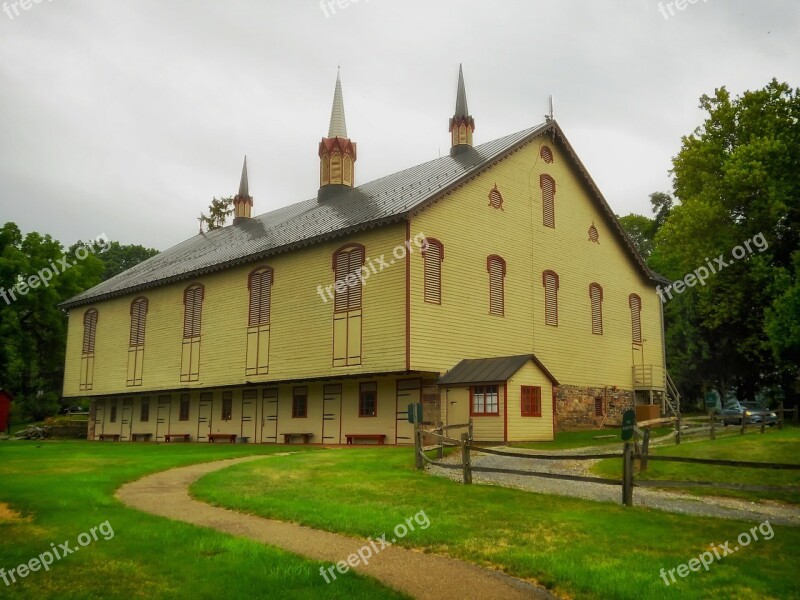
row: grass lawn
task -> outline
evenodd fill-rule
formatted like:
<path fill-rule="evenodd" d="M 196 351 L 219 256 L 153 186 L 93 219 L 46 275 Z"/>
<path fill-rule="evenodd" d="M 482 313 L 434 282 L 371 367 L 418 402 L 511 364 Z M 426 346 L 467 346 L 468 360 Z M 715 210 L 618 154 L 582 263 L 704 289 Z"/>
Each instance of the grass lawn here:
<path fill-rule="evenodd" d="M 783 463 L 800 463 L 800 427 L 787 427 L 781 431 L 770 427 L 764 435 L 754 431 L 743 436 L 733 435 L 715 440 L 689 442 L 652 449 L 651 454 L 657 455 Z M 635 476 L 644 480 L 709 481 L 758 485 L 800 485 L 800 471 L 785 471 L 749 468 L 742 468 L 650 461 L 646 472 Z M 756 501 L 771 499 L 800 504 L 800 492 L 761 492 L 700 488 L 686 488 L 686 492 L 698 495 L 710 495 L 738 497 Z M 598 475 L 620 477 L 619 460 L 603 460 L 598 463 L 594 470 Z"/>
<path fill-rule="evenodd" d="M 53 563 L 48 572 L 40 570 L 7 585 L 0 578 L 0 597 L 13 599 L 214 598 L 274 597 L 303 599 L 332 598 L 350 599 L 395 598 L 405 597 L 369 579 L 349 575 L 328 586 L 319 575 L 320 564 L 247 540 L 148 515 L 123 507 L 112 494 L 123 483 L 167 468 L 237 456 L 282 451 L 286 448 L 248 445 L 95 443 L 89 442 L 7 442 L 0 442 L 0 567 L 7 571 L 68 540 L 73 549 L 80 535 L 108 520 L 114 536 L 107 540 L 101 535 L 78 552 Z"/>
<path fill-rule="evenodd" d="M 604 429 L 597 429 L 566 432 L 557 432 L 555 441 L 543 442 L 528 442 L 512 443 L 508 446 L 524 448 L 546 450 L 558 450 L 585 447 L 617 444 L 622 446 L 620 429 L 608 428 Z M 658 428 L 652 430 L 652 437 L 659 437 L 670 432 L 672 428 Z M 594 439 L 598 436 L 603 436 L 599 439 Z"/>
<path fill-rule="evenodd" d="M 572 598 L 632 599 L 651 598 L 784 598 L 800 596 L 800 585 L 794 573 L 800 528 L 775 527 L 773 539 L 750 544 L 746 549 L 712 564 L 708 572 L 693 573 L 667 588 L 658 574 L 661 568 L 673 569 L 707 550 L 711 542 L 733 541 L 756 523 L 684 516 L 659 511 L 536 494 L 492 486 L 464 486 L 442 478 L 429 476 L 413 469 L 413 450 L 401 448 L 357 451 L 333 450 L 282 457 L 256 464 L 242 465 L 206 476 L 193 485 L 192 493 L 206 501 L 272 518 L 299 522 L 313 527 L 367 537 L 391 533 L 396 524 L 424 509 L 431 523 L 427 529 L 412 532 L 401 541 L 402 545 L 453 556 L 502 569 L 510 574 L 535 581 Z"/>

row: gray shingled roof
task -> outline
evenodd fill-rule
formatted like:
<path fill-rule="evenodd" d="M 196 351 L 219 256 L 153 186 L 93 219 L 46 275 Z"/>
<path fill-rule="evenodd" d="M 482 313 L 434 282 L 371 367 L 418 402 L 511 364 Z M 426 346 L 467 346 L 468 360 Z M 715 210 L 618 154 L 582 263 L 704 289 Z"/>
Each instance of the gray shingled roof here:
<path fill-rule="evenodd" d="M 658 281 L 658 276 L 648 269 L 572 149 L 554 120 L 471 148 L 455 156 L 445 156 L 326 197 L 323 201 L 314 198 L 284 207 L 210 232 L 199 234 L 60 304 L 63 309 L 83 305 L 181 280 L 185 280 L 235 265 L 256 261 L 272 255 L 346 235 L 353 232 L 404 220 L 417 209 L 436 199 L 530 140 L 548 131 L 562 139 L 596 194 L 597 199 L 624 240 L 634 260 L 645 277 Z"/>
<path fill-rule="evenodd" d="M 523 366 L 530 360 L 538 365 L 555 386 L 559 385 L 557 380 L 553 376 L 533 354 L 513 356 L 476 359 L 465 359 L 461 361 L 439 379 L 438 384 L 445 385 L 502 382 L 506 381 L 510 378 Z"/>

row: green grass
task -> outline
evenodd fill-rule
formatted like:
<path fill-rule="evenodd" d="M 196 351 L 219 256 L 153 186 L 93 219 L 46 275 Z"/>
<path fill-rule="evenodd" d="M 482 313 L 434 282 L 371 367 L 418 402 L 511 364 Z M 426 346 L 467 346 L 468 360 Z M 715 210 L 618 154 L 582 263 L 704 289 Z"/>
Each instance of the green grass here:
<path fill-rule="evenodd" d="M 557 450 L 616 444 L 622 445 L 619 429 L 607 428 L 609 429 L 597 429 L 566 432 L 557 432 L 555 441 L 544 442 L 522 442 L 509 444 L 510 446 L 523 448 L 543 450 Z M 670 428 L 653 429 L 651 434 L 654 438 L 664 435 L 669 432 Z M 598 436 L 612 436 L 599 439 L 594 439 Z"/>
<path fill-rule="evenodd" d="M 379 450 L 333 450 L 283 457 L 255 464 L 241 465 L 203 477 L 193 486 L 192 493 L 206 501 L 272 518 L 299 522 L 313 527 L 367 537 L 392 532 L 394 526 L 424 509 L 431 523 L 427 529 L 415 531 L 397 543 L 500 568 L 511 575 L 535 581 L 569 597 L 606 599 L 675 598 L 784 598 L 800 596 L 800 585 L 794 575 L 796 549 L 800 541 L 800 529 L 775 526 L 772 541 L 760 541 L 712 565 L 709 572 L 694 573 L 667 588 L 660 579 L 658 570 L 674 568 L 707 550 L 710 542 L 732 541 L 755 523 L 685 516 L 651 510 L 544 495 L 491 486 L 465 486 L 413 470 L 413 453 L 410 449 L 388 448 Z"/>
<path fill-rule="evenodd" d="M 114 491 L 123 483 L 150 473 L 178 466 L 250 454 L 268 454 L 286 448 L 245 445 L 91 443 L 93 442 L 0 442 L 0 568 L 8 570 L 69 539 L 73 548 L 79 535 L 108 520 L 115 536 L 107 541 L 102 538 L 50 566 L 50 572 L 37 571 L 7 587 L 0 578 L 0 597 L 5 599 L 166 598 L 237 598 L 250 597 L 371 599 L 403 597 L 373 580 L 349 574 L 328 586 L 318 573 L 321 564 L 251 541 L 145 514 L 125 507 L 113 497 Z M 22 516 L 14 519 L 3 503 Z"/>
<path fill-rule="evenodd" d="M 780 431 L 772 427 L 763 435 L 756 430 L 743 436 L 733 435 L 715 440 L 697 441 L 659 447 L 651 450 L 651 454 L 672 456 L 800 464 L 800 428 L 788 427 Z M 646 472 L 639 474 L 637 461 L 637 480 L 706 481 L 771 486 L 800 485 L 800 471 L 786 471 L 650 461 Z M 696 495 L 712 495 L 745 498 L 752 501 L 777 500 L 800 505 L 800 492 L 764 492 L 699 488 L 685 488 L 686 492 Z M 620 473 L 619 460 L 602 460 L 595 466 L 594 472 L 600 475 L 618 477 Z"/>

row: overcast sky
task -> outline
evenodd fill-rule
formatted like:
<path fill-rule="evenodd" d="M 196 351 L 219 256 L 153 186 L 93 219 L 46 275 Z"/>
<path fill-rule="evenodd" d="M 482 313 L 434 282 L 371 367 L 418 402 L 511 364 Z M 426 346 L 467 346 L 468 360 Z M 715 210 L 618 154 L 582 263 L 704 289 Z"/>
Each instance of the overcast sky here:
<path fill-rule="evenodd" d="M 197 217 L 213 197 L 236 194 L 243 155 L 247 154 L 256 215 L 315 196 L 318 185 L 317 143 L 327 131 L 337 66 L 341 68 L 348 134 L 358 145 L 357 184 L 427 161 L 449 151 L 448 118 L 453 114 L 458 64 L 463 63 L 470 111 L 476 120 L 476 145 L 542 122 L 550 93 L 555 98 L 555 117 L 617 214 L 649 213 L 648 194 L 672 189 L 668 172 L 682 138 L 703 121 L 697 98 L 724 84 L 733 94 L 762 87 L 772 78 L 800 86 L 800 3 L 795 0 L 701 0 L 672 11 L 653 0 L 534 0 L 502 1 L 366 0 L 321 6 L 319 0 L 265 1 L 43 0 L 24 9 L 0 2 L 0 178 L 0 222 L 15 221 L 23 231 L 48 232 L 65 244 L 105 234 L 124 243 L 139 243 L 163 250 L 197 233 Z"/>

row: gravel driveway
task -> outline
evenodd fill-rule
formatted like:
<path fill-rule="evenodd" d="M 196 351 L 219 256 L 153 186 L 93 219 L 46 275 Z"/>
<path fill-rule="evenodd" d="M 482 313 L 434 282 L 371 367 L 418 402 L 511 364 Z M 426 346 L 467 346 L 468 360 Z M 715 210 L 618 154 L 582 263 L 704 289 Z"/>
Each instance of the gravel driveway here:
<path fill-rule="evenodd" d="M 633 505 L 653 508 L 670 512 L 752 521 L 762 521 L 768 518 L 772 524 L 800 526 L 800 508 L 776 502 L 765 502 L 757 503 L 742 499 L 723 497 L 694 496 L 673 491 L 665 491 L 636 487 L 633 493 Z M 619 453 L 620 449 L 602 446 L 559 451 L 547 451 L 500 447 L 493 449 L 518 453 L 558 455 L 564 456 L 564 460 L 541 460 L 500 456 L 473 452 L 471 456 L 472 466 L 587 476 L 596 476 L 589 471 L 599 460 L 570 460 L 569 454 Z M 501 473 L 481 473 L 473 472 L 473 484 L 499 485 L 540 493 L 573 497 L 589 500 L 621 504 L 621 486 L 617 486 Z M 427 464 L 429 474 L 462 482 L 461 469 L 449 469 Z M 460 453 L 455 452 L 441 461 L 446 463 L 461 464 Z"/>

